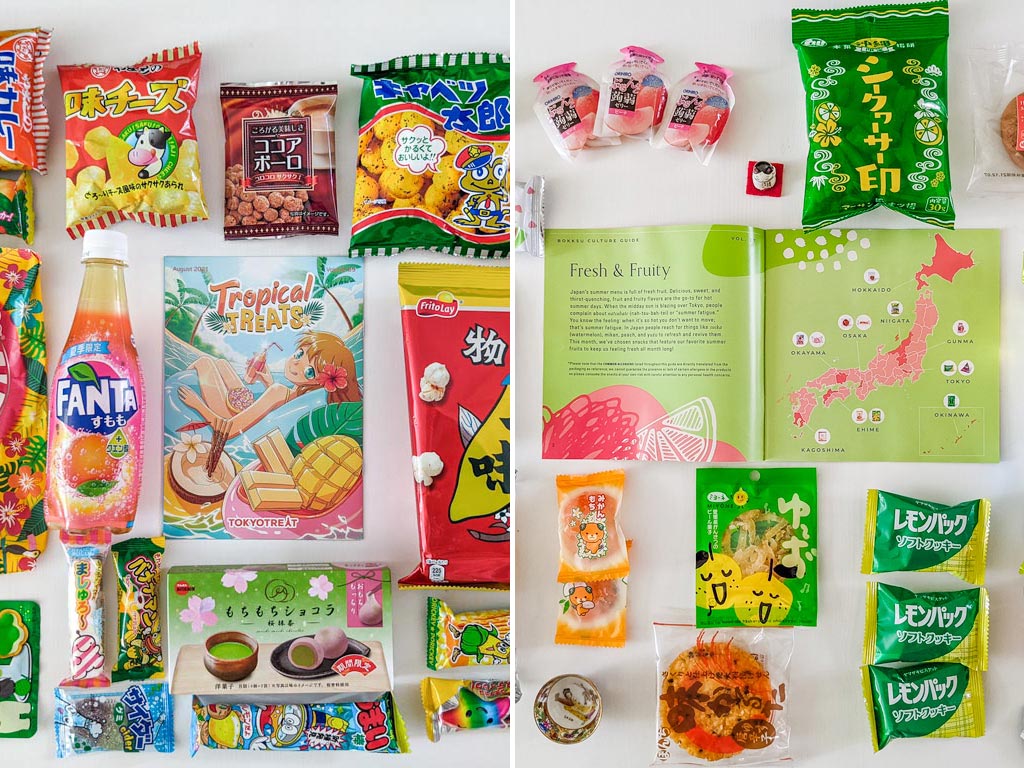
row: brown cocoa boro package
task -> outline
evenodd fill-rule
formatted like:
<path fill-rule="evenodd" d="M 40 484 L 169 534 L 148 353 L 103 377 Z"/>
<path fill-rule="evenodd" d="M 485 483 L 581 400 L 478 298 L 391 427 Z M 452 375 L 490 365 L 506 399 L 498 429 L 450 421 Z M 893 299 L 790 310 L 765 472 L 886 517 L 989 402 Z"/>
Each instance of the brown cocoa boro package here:
<path fill-rule="evenodd" d="M 255 84 L 227 83 L 221 85 L 221 101 L 225 130 L 225 198 L 224 227 L 225 239 L 277 238 L 298 235 L 337 235 L 339 230 L 335 183 L 335 141 L 334 122 L 337 100 L 337 83 L 276 82 Z"/>

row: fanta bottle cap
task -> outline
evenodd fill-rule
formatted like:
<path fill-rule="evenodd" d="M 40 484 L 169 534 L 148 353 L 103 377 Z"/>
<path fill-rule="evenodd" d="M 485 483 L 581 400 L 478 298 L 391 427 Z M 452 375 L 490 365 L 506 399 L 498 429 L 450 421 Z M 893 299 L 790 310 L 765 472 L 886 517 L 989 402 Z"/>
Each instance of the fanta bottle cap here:
<path fill-rule="evenodd" d="M 113 260 L 124 265 L 128 265 L 127 252 L 127 238 L 123 233 L 109 230 L 88 230 L 84 236 L 83 243 L 82 262 L 97 260 Z"/>

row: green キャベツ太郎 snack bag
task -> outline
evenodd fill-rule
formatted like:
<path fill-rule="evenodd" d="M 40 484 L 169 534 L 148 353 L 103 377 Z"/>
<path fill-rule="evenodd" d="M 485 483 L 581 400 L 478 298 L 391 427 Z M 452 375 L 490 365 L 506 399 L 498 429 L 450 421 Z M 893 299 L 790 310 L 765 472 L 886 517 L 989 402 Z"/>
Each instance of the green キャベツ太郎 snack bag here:
<path fill-rule="evenodd" d="M 696 623 L 698 627 L 759 626 L 815 626 L 817 622 L 817 490 L 815 468 L 780 468 L 753 470 L 746 468 L 706 468 L 697 470 L 696 527 Z"/>
<path fill-rule="evenodd" d="M 939 662 L 896 668 L 869 666 L 862 667 L 862 685 L 870 723 L 874 750 L 879 751 L 896 738 L 947 737 L 981 737 L 985 732 L 982 674 L 956 662 Z"/>
<path fill-rule="evenodd" d="M 950 17 L 946 0 L 909 5 L 880 5 L 828 10 L 795 9 L 792 13 L 792 41 L 797 49 L 806 98 L 808 133 L 810 139 L 802 223 L 806 231 L 823 227 L 881 206 L 934 226 L 954 227 L 948 147 L 947 50 Z"/>
<path fill-rule="evenodd" d="M 510 83 L 510 60 L 505 54 L 472 52 L 404 56 L 380 63 L 352 66 L 352 74 L 363 80 L 359 112 L 359 138 L 350 248 L 352 256 L 390 255 L 411 249 L 425 249 L 467 256 L 503 258 L 508 255 L 511 228 L 509 195 Z"/>
<path fill-rule="evenodd" d="M 974 670 L 987 670 L 990 605 L 987 589 L 979 588 L 940 592 L 916 592 L 889 584 L 869 582 L 867 588 L 864 657 L 864 664 L 898 662 L 950 661 L 960 662 Z"/>
<path fill-rule="evenodd" d="M 969 501 L 950 506 L 873 489 L 868 491 L 862 572 L 866 574 L 906 571 L 949 572 L 972 584 L 983 585 L 986 566 L 991 503 L 986 498 Z"/>

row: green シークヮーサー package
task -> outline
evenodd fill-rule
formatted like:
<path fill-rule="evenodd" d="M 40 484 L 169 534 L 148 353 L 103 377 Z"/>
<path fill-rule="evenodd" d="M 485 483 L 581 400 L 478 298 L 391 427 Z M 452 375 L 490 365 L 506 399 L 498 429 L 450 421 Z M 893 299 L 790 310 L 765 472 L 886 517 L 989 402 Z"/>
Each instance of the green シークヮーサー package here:
<path fill-rule="evenodd" d="M 751 469 L 747 468 L 706 468 L 697 470 L 696 527 L 696 622 L 698 627 L 759 626 L 815 626 L 817 622 L 817 498 L 816 469 L 808 468 Z"/>
<path fill-rule="evenodd" d="M 823 227 L 877 207 L 886 207 L 932 225 L 952 228 L 954 223 L 948 150 L 947 53 L 949 14 L 946 1 L 907 5 L 875 5 L 847 9 L 815 10 L 795 9 L 792 14 L 792 39 L 797 51 L 806 94 L 809 147 L 802 226 L 807 230 Z"/>

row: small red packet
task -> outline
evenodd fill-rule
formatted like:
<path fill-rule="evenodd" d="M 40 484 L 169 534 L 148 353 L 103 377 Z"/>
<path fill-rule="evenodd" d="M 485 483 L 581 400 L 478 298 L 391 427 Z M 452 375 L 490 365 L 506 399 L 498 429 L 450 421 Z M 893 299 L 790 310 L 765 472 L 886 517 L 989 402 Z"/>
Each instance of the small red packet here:
<path fill-rule="evenodd" d="M 46 29 L 33 28 L 0 32 L 0 170 L 34 170 L 43 174 L 47 172 L 46 153 L 50 129 L 44 101 L 44 85 L 43 66 L 50 49 L 51 31 Z"/>

